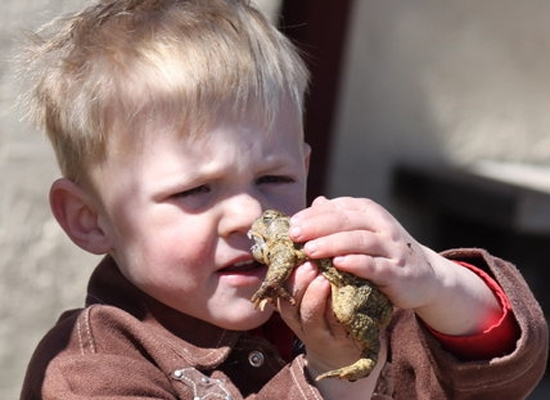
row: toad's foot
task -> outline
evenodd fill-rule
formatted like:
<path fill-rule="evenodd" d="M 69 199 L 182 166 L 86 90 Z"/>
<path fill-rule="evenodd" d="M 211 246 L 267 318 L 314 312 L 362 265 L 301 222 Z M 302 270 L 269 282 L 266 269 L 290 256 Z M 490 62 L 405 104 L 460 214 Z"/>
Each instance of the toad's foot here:
<path fill-rule="evenodd" d="M 326 378 L 334 378 L 345 379 L 352 382 L 367 376 L 371 373 L 374 368 L 376 364 L 376 360 L 368 358 L 361 358 L 353 364 L 337 369 L 329 371 L 319 375 L 315 378 L 316 382 Z"/>
<path fill-rule="evenodd" d="M 254 305 L 254 307 L 264 311 L 267 304 L 272 303 L 277 299 L 280 298 L 284 299 L 290 302 L 290 304 L 294 305 L 297 303 L 292 296 L 288 292 L 285 288 L 277 284 L 271 285 L 264 285 L 263 283 L 259 290 L 252 296 L 251 300 Z"/>

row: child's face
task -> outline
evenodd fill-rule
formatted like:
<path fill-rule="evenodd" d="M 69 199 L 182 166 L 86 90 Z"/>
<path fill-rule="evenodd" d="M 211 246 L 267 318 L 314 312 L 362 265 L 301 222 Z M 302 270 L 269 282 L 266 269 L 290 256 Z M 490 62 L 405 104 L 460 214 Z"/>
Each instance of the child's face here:
<path fill-rule="evenodd" d="M 101 210 L 99 221 L 112 246 L 112 254 L 126 277 L 146 293 L 177 310 L 227 329 L 241 330 L 254 328 L 267 320 L 271 313 L 256 311 L 249 300 L 265 276 L 266 268 L 252 262 L 250 251 L 251 243 L 247 233 L 253 221 L 265 208 L 275 208 L 291 214 L 305 207 L 305 195 L 309 148 L 303 143 L 301 121 L 297 113 L 287 110 L 278 114 L 270 132 L 266 132 L 252 117 L 237 123 L 223 120 L 199 139 L 191 140 L 157 130 L 148 134 L 132 155 L 121 158 L 111 157 L 95 177 L 100 193 Z"/>

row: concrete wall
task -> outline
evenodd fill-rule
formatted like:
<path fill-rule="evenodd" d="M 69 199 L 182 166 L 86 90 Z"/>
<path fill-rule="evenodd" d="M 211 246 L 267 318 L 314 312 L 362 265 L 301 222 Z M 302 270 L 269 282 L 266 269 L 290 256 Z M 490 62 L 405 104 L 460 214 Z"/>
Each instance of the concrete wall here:
<path fill-rule="evenodd" d="M 546 110 L 550 104 L 550 3 L 542 1 L 480 0 L 476 1 L 394 0 L 357 0 L 354 10 L 333 153 L 330 195 L 346 194 L 372 197 L 393 208 L 388 191 L 391 167 L 401 160 L 448 160 L 459 163 L 468 163 L 480 158 L 550 163 L 550 115 Z M 19 88 L 6 64 L 14 49 L 16 34 L 21 28 L 37 26 L 62 11 L 77 8 L 84 0 L 3 0 L 0 24 L 0 186 L 0 312 L 0 399 L 16 398 L 26 363 L 36 343 L 63 309 L 81 306 L 87 278 L 97 259 L 84 253 L 68 242 L 50 215 L 47 199 L 49 184 L 58 174 L 49 146 L 42 136 L 21 122 L 13 106 Z"/>
<path fill-rule="evenodd" d="M 390 171 L 396 163 L 404 160 L 429 161 L 442 160 L 459 164 L 467 164 L 483 159 L 548 164 L 550 160 L 550 21 L 550 3 L 543 1 L 482 0 L 474 1 L 448 0 L 363 0 L 355 2 L 341 94 L 339 115 L 333 148 L 330 181 L 330 195 L 346 194 L 373 197 L 392 208 L 392 201 L 389 195 Z"/>
<path fill-rule="evenodd" d="M 67 10 L 79 2 L 74 0 L 65 2 L 42 0 L 29 1 L 3 0 L 0 16 L 0 143 L 0 344 L 0 399 L 13 399 L 17 397 L 26 364 L 38 340 L 52 324 L 63 309 L 81 305 L 87 277 L 96 261 L 69 243 L 50 215 L 47 197 L 50 183 L 58 174 L 49 146 L 41 135 L 19 120 L 21 115 L 14 106 L 19 87 L 10 69 L 9 60 L 14 55 L 21 28 L 35 27 L 58 14 L 61 9 Z"/>

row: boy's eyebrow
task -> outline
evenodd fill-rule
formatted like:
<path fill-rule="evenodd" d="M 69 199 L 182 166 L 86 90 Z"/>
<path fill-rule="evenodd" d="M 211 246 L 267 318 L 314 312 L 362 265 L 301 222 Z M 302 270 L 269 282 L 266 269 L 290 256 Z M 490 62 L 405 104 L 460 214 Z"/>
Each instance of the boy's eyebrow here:
<path fill-rule="evenodd" d="M 161 177 L 156 179 L 152 182 L 150 186 L 150 190 L 154 193 L 155 197 L 168 194 L 171 192 L 181 190 L 192 187 L 193 185 L 198 183 L 205 178 L 205 174 L 195 173 L 179 174 L 172 177 Z"/>
<path fill-rule="evenodd" d="M 263 173 L 274 170 L 280 170 L 285 168 L 291 165 L 295 160 L 295 158 L 290 156 L 286 157 L 273 157 L 270 161 L 267 157 L 258 172 Z"/>
<path fill-rule="evenodd" d="M 164 176 L 154 180 L 153 189 L 156 193 L 168 193 L 180 189 L 190 188 L 194 185 L 217 179 L 224 176 L 227 172 L 227 166 L 223 163 L 213 163 L 209 167 L 192 171 L 186 171 L 182 173 L 178 173 L 173 177 L 168 177 Z M 272 155 L 263 159 L 261 166 L 253 174 L 261 175 L 272 171 L 276 172 L 281 171 L 294 163 L 295 158 L 288 155 Z"/>
<path fill-rule="evenodd" d="M 195 185 L 204 184 L 205 182 L 214 180 L 220 178 L 224 174 L 227 169 L 227 165 L 218 162 L 205 165 L 203 164 L 202 168 L 196 167 L 189 169 L 182 168 L 170 173 L 169 175 L 164 175 L 155 178 L 151 184 L 151 191 L 155 193 L 154 196 L 159 197 L 175 192 L 192 188 Z"/>

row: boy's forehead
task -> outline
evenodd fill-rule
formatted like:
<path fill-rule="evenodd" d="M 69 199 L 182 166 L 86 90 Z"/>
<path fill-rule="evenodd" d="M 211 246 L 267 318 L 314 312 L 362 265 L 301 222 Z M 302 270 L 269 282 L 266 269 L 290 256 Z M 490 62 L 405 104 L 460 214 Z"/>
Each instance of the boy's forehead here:
<path fill-rule="evenodd" d="M 192 159 L 193 153 L 201 149 L 218 149 L 228 145 L 233 149 L 238 148 L 247 155 L 258 154 L 263 154 L 267 151 L 279 151 L 283 148 L 293 154 L 301 153 L 304 143 L 301 114 L 298 108 L 288 105 L 280 108 L 271 120 L 260 117 L 260 113 L 252 108 L 250 113 L 243 114 L 238 117 L 228 112 L 223 112 L 212 115 L 212 119 L 202 126 L 196 127 L 197 131 L 189 132 L 189 125 L 181 126 L 175 117 L 172 121 L 161 118 L 151 119 L 143 122 L 139 129 L 127 130 L 120 130 L 110 137 L 106 161 L 99 169 L 101 174 L 108 173 L 111 168 L 117 169 L 122 165 L 143 165 L 141 159 L 163 159 L 164 155 L 158 153 L 159 149 L 175 150 L 179 157 L 185 157 L 188 151 Z M 165 143 L 159 147 L 160 142 Z"/>
<path fill-rule="evenodd" d="M 302 108 L 289 96 L 278 96 L 278 101 L 267 107 L 263 102 L 252 99 L 243 106 L 235 107 L 235 103 L 230 100 L 219 102 L 213 102 L 200 108 L 194 108 L 194 113 L 185 112 L 187 99 L 181 99 L 180 108 L 175 106 L 163 107 L 162 98 L 156 105 L 153 98 L 149 109 L 142 109 L 139 114 L 129 115 L 113 110 L 113 122 L 110 136 L 113 136 L 116 142 L 126 142 L 124 146 L 142 142 L 160 135 L 168 135 L 182 138 L 197 139 L 213 134 L 216 127 L 227 124 L 244 126 L 253 126 L 257 129 L 268 134 L 277 134 L 286 125 L 292 124 L 294 129 L 302 130 Z"/>

